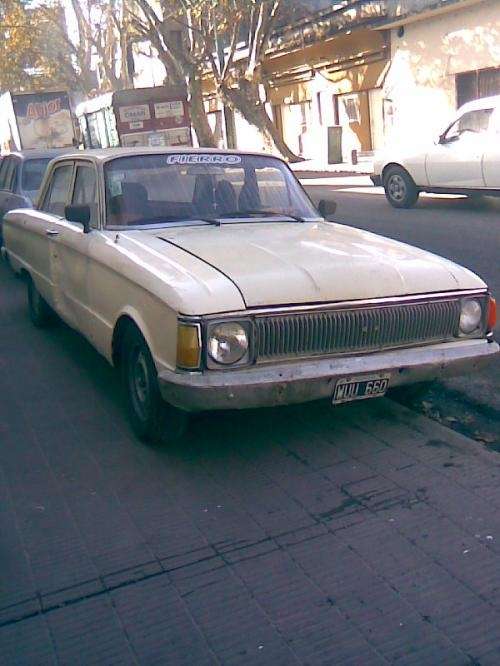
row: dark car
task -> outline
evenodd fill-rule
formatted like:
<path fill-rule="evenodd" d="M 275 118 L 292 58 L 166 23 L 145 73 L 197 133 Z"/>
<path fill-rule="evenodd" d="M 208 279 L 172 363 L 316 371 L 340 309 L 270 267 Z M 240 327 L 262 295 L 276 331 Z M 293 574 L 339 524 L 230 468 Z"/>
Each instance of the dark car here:
<path fill-rule="evenodd" d="M 2 157 L 0 164 L 0 245 L 2 242 L 2 221 L 5 214 L 12 209 L 33 207 L 36 196 L 49 162 L 55 157 L 66 151 L 54 149 L 55 150 L 33 150 L 21 152 L 14 152 Z"/>

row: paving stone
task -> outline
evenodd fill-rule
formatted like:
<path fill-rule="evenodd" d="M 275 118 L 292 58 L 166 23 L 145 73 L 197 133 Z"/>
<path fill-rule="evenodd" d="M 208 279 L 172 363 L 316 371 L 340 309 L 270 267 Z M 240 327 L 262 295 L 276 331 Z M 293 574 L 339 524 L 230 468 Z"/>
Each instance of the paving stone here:
<path fill-rule="evenodd" d="M 46 666 L 59 663 L 53 648 L 49 631 L 43 617 L 37 616 L 19 622 L 15 622 L 0 628 L 0 661 L 3 666 Z"/>
<path fill-rule="evenodd" d="M 386 399 L 344 406 L 333 412 L 327 402 L 276 409 L 198 416 L 186 438 L 168 449 L 145 447 L 130 434 L 115 374 L 82 338 L 61 324 L 45 331 L 33 329 L 25 314 L 23 286 L 0 265 L 0 395 L 0 528 L 2 532 L 0 610 L 0 662 L 8 664 L 271 664 L 452 664 L 500 664 L 500 458 L 424 417 Z"/>

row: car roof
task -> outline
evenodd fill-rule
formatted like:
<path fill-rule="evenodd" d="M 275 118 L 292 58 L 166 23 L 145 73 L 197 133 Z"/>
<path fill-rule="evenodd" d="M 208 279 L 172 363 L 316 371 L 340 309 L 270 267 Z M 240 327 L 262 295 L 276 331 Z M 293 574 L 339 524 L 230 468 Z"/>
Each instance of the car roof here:
<path fill-rule="evenodd" d="M 129 156 L 173 154 L 229 154 L 255 156 L 273 157 L 280 158 L 270 153 L 257 152 L 210 148 L 174 147 L 148 148 L 150 147 L 118 147 L 114 148 L 75 150 L 64 155 L 65 158 L 74 159 L 89 158 L 97 162 L 103 162 L 111 160 L 115 158 Z"/>
<path fill-rule="evenodd" d="M 483 109 L 500 108 L 500 95 L 495 96 L 485 97 L 471 101 L 461 106 L 458 110 L 460 113 L 477 110 Z"/>
<path fill-rule="evenodd" d="M 11 156 L 13 156 L 24 161 L 31 159 L 43 159 L 45 158 L 52 159 L 59 156 L 74 150 L 73 148 L 62 148 L 60 149 L 33 149 L 22 151 L 12 151 L 9 153 L 2 156 L 4 158 Z"/>

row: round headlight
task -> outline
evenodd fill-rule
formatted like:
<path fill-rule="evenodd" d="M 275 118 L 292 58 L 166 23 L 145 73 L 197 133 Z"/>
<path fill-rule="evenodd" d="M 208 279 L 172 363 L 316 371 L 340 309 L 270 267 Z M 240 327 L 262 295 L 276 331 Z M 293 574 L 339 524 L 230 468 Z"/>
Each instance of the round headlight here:
<path fill-rule="evenodd" d="M 480 326 L 482 315 L 482 309 L 480 304 L 477 300 L 471 299 L 462 302 L 459 326 L 460 326 L 460 331 L 464 334 L 469 334 L 475 331 Z"/>
<path fill-rule="evenodd" d="M 244 357 L 248 350 L 248 337 L 245 328 L 240 324 L 236 322 L 228 322 L 216 325 L 211 329 L 208 340 L 208 352 L 211 358 L 216 362 L 220 364 L 228 365 L 236 363 Z"/>

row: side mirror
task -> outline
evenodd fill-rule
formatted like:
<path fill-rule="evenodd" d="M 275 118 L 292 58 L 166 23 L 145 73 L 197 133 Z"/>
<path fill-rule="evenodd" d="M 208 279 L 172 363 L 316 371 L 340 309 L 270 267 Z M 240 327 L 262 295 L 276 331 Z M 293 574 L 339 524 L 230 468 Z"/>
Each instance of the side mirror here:
<path fill-rule="evenodd" d="M 91 231 L 90 222 L 90 206 L 87 204 L 82 204 L 80 205 L 67 205 L 65 208 L 65 218 L 69 221 L 78 223 L 82 225 L 84 233 L 88 233 Z"/>
<path fill-rule="evenodd" d="M 336 202 L 329 200 L 324 200 L 324 199 L 319 202 L 318 206 L 318 210 L 322 217 L 328 220 L 332 216 L 334 215 L 336 210 L 337 206 Z"/>
<path fill-rule="evenodd" d="M 459 135 L 455 135 L 447 136 L 444 134 L 439 136 L 438 144 L 443 145 L 457 141 L 460 138 Z"/>

